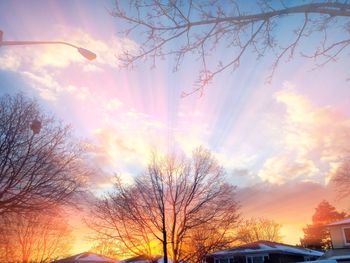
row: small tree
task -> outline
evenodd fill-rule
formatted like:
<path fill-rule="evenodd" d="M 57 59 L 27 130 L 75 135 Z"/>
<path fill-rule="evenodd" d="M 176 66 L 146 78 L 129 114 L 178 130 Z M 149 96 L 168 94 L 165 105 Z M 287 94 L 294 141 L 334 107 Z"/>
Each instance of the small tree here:
<path fill-rule="evenodd" d="M 235 188 L 224 182 L 224 171 L 213 158 L 209 152 L 200 148 L 194 152 L 191 160 L 170 156 L 162 158 L 155 156 L 143 175 L 136 178 L 132 185 L 126 186 L 119 181 L 116 185 L 115 192 L 97 204 L 93 212 L 93 218 L 97 219 L 90 224 L 100 236 L 118 241 L 133 254 L 151 254 L 151 244 L 158 243 L 164 253 L 164 262 L 166 263 L 168 254 L 170 255 L 174 263 L 185 258 L 185 247 L 196 234 L 214 229 L 222 236 L 227 236 L 228 230 L 233 228 L 237 220 L 237 204 L 234 197 Z"/>
<path fill-rule="evenodd" d="M 106 239 L 103 238 L 103 237 L 100 239 L 96 239 L 93 245 L 89 250 L 89 251 L 97 253 L 114 259 L 118 259 L 123 258 L 129 254 L 124 252 L 117 249 L 116 249 L 118 246 L 114 240 Z"/>
<path fill-rule="evenodd" d="M 219 228 L 215 226 L 207 226 L 200 231 L 196 230 L 190 233 L 188 240 L 183 247 L 182 258 L 184 262 L 199 263 L 205 262 L 207 255 L 212 252 L 228 248 L 237 240 L 234 234 L 234 229 L 230 228 Z"/>
<path fill-rule="evenodd" d="M 243 221 L 239 226 L 237 230 L 237 240 L 243 243 L 249 243 L 261 240 L 265 240 L 269 241 L 280 242 L 282 238 L 280 233 L 281 225 L 271 220 L 263 218 L 251 218 L 251 219 Z"/>
<path fill-rule="evenodd" d="M 1 247 L 0 252 L 0 262 L 20 262 L 24 263 L 31 262 L 36 262 L 47 263 L 58 257 L 67 254 L 68 250 L 70 247 L 71 239 L 69 227 L 64 218 L 60 209 L 56 208 L 44 213 L 33 212 L 24 214 L 17 214 L 11 213 L 1 217 L 0 236 L 0 243 Z"/>
<path fill-rule="evenodd" d="M 6 95 L 0 98 L 0 215 L 7 213 L 23 213 L 27 211 L 42 210 L 60 204 L 75 203 L 72 199 L 82 185 L 83 179 L 86 173 L 81 167 L 81 157 L 82 151 L 77 142 L 72 139 L 70 128 L 59 123 L 52 117 L 44 115 L 36 102 L 19 94 L 15 96 Z"/>
<path fill-rule="evenodd" d="M 301 239 L 302 246 L 313 249 L 326 250 L 331 248 L 331 242 L 328 230 L 327 231 L 326 225 L 334 221 L 340 220 L 346 217 L 346 213 L 336 211 L 335 207 L 326 201 L 324 200 L 316 207 L 314 215 L 312 217 L 312 224 L 303 229 L 304 234 L 304 238 Z"/>

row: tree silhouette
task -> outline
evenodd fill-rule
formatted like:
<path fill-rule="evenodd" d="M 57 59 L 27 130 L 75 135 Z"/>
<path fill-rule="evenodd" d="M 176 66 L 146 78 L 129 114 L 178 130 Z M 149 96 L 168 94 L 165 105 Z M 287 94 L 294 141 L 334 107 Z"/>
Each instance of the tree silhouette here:
<path fill-rule="evenodd" d="M 218 242 L 229 234 L 228 230 L 234 227 L 238 218 L 237 205 L 234 195 L 234 187 L 225 183 L 223 179 L 224 173 L 222 169 L 213 158 L 209 152 L 200 148 L 193 153 L 192 159 L 188 160 L 184 157 L 169 156 L 162 158 L 155 156 L 142 176 L 136 178 L 133 184 L 126 186 L 119 181 L 116 185 L 115 192 L 97 204 L 93 212 L 91 227 L 98 233 L 98 237 L 117 241 L 134 254 L 152 254 L 151 245 L 155 243 L 161 247 L 164 255 L 164 263 L 169 253 L 174 263 L 178 262 L 186 257 L 186 252 L 185 248 L 194 233 L 203 233 L 213 228 L 220 234 L 212 237 L 214 242 Z"/>
<path fill-rule="evenodd" d="M 329 233 L 326 227 L 327 224 L 347 217 L 345 213 L 336 211 L 335 207 L 326 201 L 324 200 L 316 207 L 314 215 L 312 217 L 312 224 L 303 229 L 304 234 L 304 238 L 301 239 L 302 246 L 313 249 L 317 249 L 321 250 L 322 249 L 326 250 L 331 248 L 331 242 L 330 238 Z"/>
<path fill-rule="evenodd" d="M 68 253 L 70 242 L 71 244 L 71 239 L 69 227 L 60 208 L 51 208 L 51 209 L 45 213 L 41 213 L 36 211 L 24 214 L 14 214 L 14 213 L 3 215 L 0 220 L 1 224 L 0 229 L 0 262 L 33 262 L 48 263 L 57 258 Z"/>
<path fill-rule="evenodd" d="M 350 196 L 350 160 L 346 158 L 343 162 L 338 168 L 334 176 L 331 180 L 336 185 L 336 189 L 338 192 L 340 198 L 344 198 L 348 196 Z"/>
<path fill-rule="evenodd" d="M 269 241 L 280 242 L 282 238 L 280 233 L 281 225 L 271 220 L 263 218 L 252 218 L 242 222 L 239 226 L 237 232 L 237 238 L 239 242 L 245 243 L 249 243 L 261 240 L 265 240 Z"/>
<path fill-rule="evenodd" d="M 154 66 L 157 58 L 170 57 L 175 59 L 174 70 L 178 70 L 185 57 L 191 54 L 200 64 L 199 76 L 193 91 L 182 94 L 185 96 L 194 92 L 202 92 L 204 87 L 218 74 L 229 69 L 235 70 L 246 57 L 248 53 L 252 54 L 258 59 L 267 54 L 276 56 L 272 66 L 270 78 L 283 58 L 290 59 L 299 51 L 303 57 L 315 59 L 317 66 L 322 66 L 337 59 L 350 45 L 349 29 L 350 5 L 347 0 L 341 1 L 324 0 L 314 1 L 272 1 L 266 0 L 248 1 L 224 1 L 202 0 L 180 1 L 134 0 L 127 3 L 123 1 L 116 1 L 116 8 L 110 13 L 122 22 L 118 25 L 123 29 L 122 34 L 128 37 L 132 35 L 141 42 L 138 47 L 138 51 L 127 50 L 121 58 L 125 66 L 131 66 L 138 60 L 151 59 Z M 306 40 L 313 37 L 317 38 L 306 45 Z M 286 20 L 288 25 L 281 31 L 282 26 Z M 226 50 L 222 54 L 219 50 Z"/>
<path fill-rule="evenodd" d="M 20 94 L 15 96 L 6 95 L 0 98 L 0 215 L 8 213 L 24 213 L 48 209 L 59 204 L 74 204 L 73 198 L 82 185 L 84 177 L 87 173 L 83 168 L 81 160 L 82 150 L 79 146 L 78 142 L 74 141 L 69 126 L 64 126 L 53 118 L 45 115 L 41 112 L 36 102 Z"/>
<path fill-rule="evenodd" d="M 205 262 L 206 258 L 209 253 L 225 249 L 231 247 L 233 243 L 237 240 L 233 229 L 226 229 L 225 228 L 223 232 L 222 229 L 218 229 L 216 225 L 207 225 L 199 231 L 198 230 L 190 231 L 186 242 L 182 248 L 182 258 L 184 262 L 196 263 L 200 263 Z"/>

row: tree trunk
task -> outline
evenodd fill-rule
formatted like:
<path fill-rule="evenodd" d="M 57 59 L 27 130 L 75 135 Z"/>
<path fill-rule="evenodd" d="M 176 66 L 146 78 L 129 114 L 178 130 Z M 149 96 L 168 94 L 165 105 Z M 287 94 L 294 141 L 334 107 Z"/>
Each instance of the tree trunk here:
<path fill-rule="evenodd" d="M 165 214 L 164 212 L 162 220 L 163 232 L 162 230 L 163 234 L 163 252 L 164 262 L 162 263 L 168 263 L 167 246 L 167 235 L 165 223 Z"/>

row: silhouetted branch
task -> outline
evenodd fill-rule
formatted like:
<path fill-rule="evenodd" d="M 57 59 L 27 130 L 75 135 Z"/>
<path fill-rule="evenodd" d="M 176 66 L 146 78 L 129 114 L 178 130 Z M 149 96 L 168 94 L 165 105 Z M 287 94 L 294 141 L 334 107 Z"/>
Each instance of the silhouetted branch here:
<path fill-rule="evenodd" d="M 31 100 L 27 99 L 22 95 L 18 95 L 14 97 L 5 96 L 0 99 L 0 215 L 9 212 L 24 213 L 27 211 L 43 210 L 59 204 L 74 204 L 73 198 L 83 185 L 84 177 L 87 173 L 83 168 L 81 159 L 82 155 L 82 150 L 77 143 L 71 140 L 70 129 L 68 126 L 63 126 L 52 118 L 44 115 L 40 112 L 37 104 Z M 32 131 L 30 127 L 34 120 L 39 120 L 42 124 L 41 130 L 37 134 Z"/>
<path fill-rule="evenodd" d="M 264 0 L 255 2 L 255 7 L 248 11 L 243 11 L 244 7 L 241 1 L 158 1 L 158 0 L 129 1 L 129 6 L 125 7 L 124 1 L 116 1 L 116 8 L 110 13 L 122 21 L 123 33 L 129 38 L 133 32 L 137 39 L 141 39 L 138 52 L 134 53 L 127 51 L 120 58 L 125 66 L 132 66 L 136 61 L 150 58 L 154 67 L 157 59 L 172 55 L 175 60 L 174 70 L 178 70 L 185 57 L 189 55 L 193 56 L 200 64 L 199 76 L 192 91 L 182 93 L 182 97 L 198 92 L 202 93 L 204 88 L 220 73 L 229 69 L 234 70 L 240 65 L 240 60 L 250 52 L 258 59 L 268 53 L 274 53 L 276 58 L 272 65 L 270 80 L 281 60 L 289 53 L 288 59 L 292 58 L 294 54 L 306 36 L 323 32 L 326 36 L 313 50 L 310 54 L 303 56 L 318 59 L 326 58 L 326 61 L 316 65 L 320 66 L 332 61 L 348 47 L 349 40 L 339 41 L 335 38 L 327 39 L 327 29 L 336 29 L 347 37 L 349 33 L 350 2 L 344 1 L 306 1 L 300 4 L 293 2 L 278 1 L 274 2 Z M 283 18 L 293 17 L 297 21 L 301 20 L 302 26 L 298 29 L 292 24 L 288 28 L 287 37 L 277 30 Z M 218 49 L 228 50 L 222 57 L 219 53 Z M 208 58 L 216 63 L 208 65 Z M 300 51 L 305 54 L 303 46 Z"/>
<path fill-rule="evenodd" d="M 134 184 L 125 187 L 118 181 L 114 193 L 100 202 L 95 206 L 90 224 L 97 234 L 97 238 L 105 238 L 118 241 L 132 253 L 139 254 L 150 254 L 152 248 L 147 246 L 152 242 L 158 244 L 163 248 L 163 254 L 168 253 L 175 263 L 185 258 L 189 252 L 183 249 L 183 245 L 188 243 L 190 237 L 199 231 L 203 232 L 215 229 L 216 233 L 211 239 L 211 243 L 222 241 L 227 237 L 227 231 L 235 226 L 238 216 L 238 209 L 234 194 L 236 188 L 223 182 L 223 170 L 213 158 L 209 152 L 199 148 L 193 155 L 191 160 L 169 156 L 162 158 L 155 156 L 143 175 L 136 178 Z"/>

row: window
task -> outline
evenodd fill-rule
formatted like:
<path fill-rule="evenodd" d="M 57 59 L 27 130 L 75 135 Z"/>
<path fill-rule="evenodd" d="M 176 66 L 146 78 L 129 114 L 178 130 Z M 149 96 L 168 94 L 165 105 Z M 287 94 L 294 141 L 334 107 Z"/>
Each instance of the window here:
<path fill-rule="evenodd" d="M 269 257 L 267 256 L 260 255 L 258 256 L 247 256 L 246 259 L 246 263 L 262 263 L 266 260 L 264 259 Z"/>
<path fill-rule="evenodd" d="M 346 245 L 350 245 L 350 229 L 349 227 L 347 228 L 343 228 L 344 240 Z"/>
<path fill-rule="evenodd" d="M 226 257 L 222 257 L 224 258 L 215 258 L 214 263 L 233 263 L 233 258 L 230 258 L 230 259 Z"/>
<path fill-rule="evenodd" d="M 256 257 L 253 257 L 253 263 L 263 263 L 264 262 L 264 258 L 260 256 Z"/>

